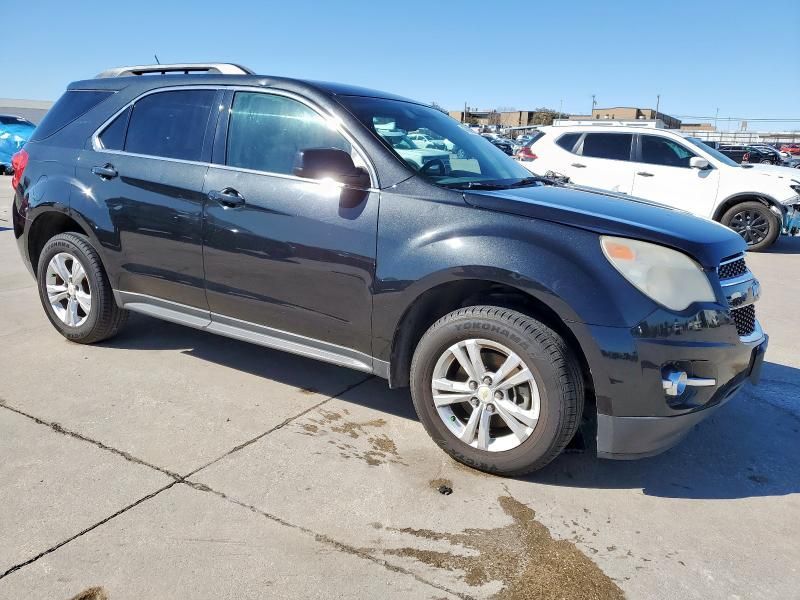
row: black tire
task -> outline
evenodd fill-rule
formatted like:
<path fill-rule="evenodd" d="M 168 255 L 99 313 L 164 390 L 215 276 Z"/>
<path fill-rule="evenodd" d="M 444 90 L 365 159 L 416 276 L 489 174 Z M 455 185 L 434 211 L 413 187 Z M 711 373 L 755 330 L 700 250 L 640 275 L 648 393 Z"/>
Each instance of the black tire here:
<path fill-rule="evenodd" d="M 746 201 L 735 205 L 725 212 L 720 220 L 722 224 L 730 228 L 741 235 L 748 245 L 748 251 L 761 251 L 771 246 L 780 235 L 781 225 L 778 216 L 773 213 L 768 206 L 758 201 Z M 750 223 L 751 230 L 746 229 Z"/>
<path fill-rule="evenodd" d="M 562 338 L 554 331 L 533 318 L 512 310 L 493 306 L 472 306 L 454 311 L 438 320 L 422 337 L 415 350 L 410 373 L 412 397 L 417 414 L 426 430 L 436 443 L 455 460 L 482 471 L 507 476 L 519 476 L 542 468 L 558 456 L 576 433 L 583 412 L 584 398 L 583 380 L 579 365 Z M 434 404 L 432 383 L 436 362 L 453 344 L 472 338 L 479 338 L 501 344 L 516 353 L 533 375 L 539 392 L 540 404 L 539 418 L 528 438 L 516 447 L 501 451 L 481 450 L 460 440 L 446 425 Z"/>
<path fill-rule="evenodd" d="M 85 235 L 74 233 L 65 233 L 54 236 L 46 243 L 40 255 L 37 270 L 37 281 L 40 299 L 46 314 L 53 325 L 64 337 L 76 343 L 89 344 L 98 342 L 111 338 L 119 332 L 127 320 L 128 312 L 122 309 L 116 304 L 111 286 L 98 254 Z M 47 287 L 47 272 L 51 259 L 59 253 L 64 253 L 74 256 L 84 269 L 91 294 L 91 308 L 84 315 L 85 321 L 76 326 L 67 325 L 56 313 L 48 298 Z"/>

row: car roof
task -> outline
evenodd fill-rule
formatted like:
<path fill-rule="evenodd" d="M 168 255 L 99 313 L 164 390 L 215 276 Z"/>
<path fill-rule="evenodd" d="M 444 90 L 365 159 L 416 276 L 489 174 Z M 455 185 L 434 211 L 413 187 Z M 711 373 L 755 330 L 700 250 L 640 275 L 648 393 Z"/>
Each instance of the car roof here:
<path fill-rule="evenodd" d="M 119 90 L 132 86 L 140 87 L 144 91 L 161 87 L 197 85 L 271 87 L 280 88 L 285 87 L 290 89 L 309 88 L 329 96 L 359 96 L 402 101 L 427 106 L 427 104 L 392 93 L 364 87 L 339 83 L 275 76 L 248 74 L 237 75 L 209 73 L 195 73 L 193 74 L 175 74 L 161 75 L 155 74 L 97 78 L 75 81 L 68 85 L 68 90 Z"/>

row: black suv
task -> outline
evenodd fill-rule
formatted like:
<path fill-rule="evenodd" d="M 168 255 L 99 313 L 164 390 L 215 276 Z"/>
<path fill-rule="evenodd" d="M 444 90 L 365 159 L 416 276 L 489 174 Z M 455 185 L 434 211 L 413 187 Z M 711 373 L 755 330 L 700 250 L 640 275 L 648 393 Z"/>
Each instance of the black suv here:
<path fill-rule="evenodd" d="M 771 151 L 763 147 L 748 145 L 720 145 L 719 151 L 733 160 L 738 163 L 750 163 L 779 164 L 783 161 L 777 151 Z"/>
<path fill-rule="evenodd" d="M 767 341 L 754 315 L 760 287 L 745 265 L 743 238 L 724 227 L 663 206 L 538 179 L 501 151 L 435 108 L 385 93 L 344 85 L 259 76 L 233 64 L 119 68 L 71 85 L 15 158 L 13 227 L 23 259 L 36 278 L 46 316 L 63 336 L 77 343 L 101 342 L 119 332 L 130 310 L 388 378 L 390 387 L 410 386 L 417 415 L 434 440 L 457 460 L 487 471 L 515 476 L 545 466 L 574 438 L 595 439 L 598 455 L 611 458 L 641 457 L 663 451 L 758 374 Z M 434 132 L 448 150 L 394 148 L 391 138 L 420 129 Z"/>

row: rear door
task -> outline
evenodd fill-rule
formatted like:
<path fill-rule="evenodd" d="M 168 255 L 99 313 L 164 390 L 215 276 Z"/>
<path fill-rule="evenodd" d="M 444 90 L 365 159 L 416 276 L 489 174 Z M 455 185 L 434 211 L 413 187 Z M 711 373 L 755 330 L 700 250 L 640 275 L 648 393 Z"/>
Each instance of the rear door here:
<path fill-rule="evenodd" d="M 689 164 L 691 159 L 697 155 L 684 144 L 667 137 L 647 134 L 639 134 L 636 155 L 633 195 L 639 197 L 691 212 L 699 216 L 710 217 L 715 203 L 719 181 L 719 171 L 711 165 L 706 169 L 691 168 Z"/>
<path fill-rule="evenodd" d="M 632 191 L 634 176 L 634 166 L 631 160 L 633 137 L 632 133 L 600 132 L 587 132 L 576 147 L 576 155 L 570 164 L 569 176 L 573 183 L 629 195 Z"/>
<path fill-rule="evenodd" d="M 126 301 L 137 301 L 136 294 L 207 309 L 204 287 L 201 228 L 204 197 L 202 187 L 210 156 L 213 134 L 220 94 L 215 88 L 161 90 L 143 96 L 117 116 L 93 140 L 93 149 L 83 151 L 78 163 L 77 174 L 93 200 L 106 206 L 111 225 L 99 229 L 114 231 L 113 238 L 101 240 L 109 264 L 108 273 L 119 274 L 111 286 L 128 296 Z"/>
<path fill-rule="evenodd" d="M 297 153 L 310 148 L 338 148 L 350 152 L 357 164 L 367 166 L 351 139 L 341 133 L 335 120 L 301 98 L 287 93 L 236 90 L 226 124 L 220 124 L 221 142 L 215 146 L 214 162 L 207 174 L 204 191 L 213 198 L 223 191 L 228 201 L 208 200 L 205 212 L 204 252 L 206 285 L 212 321 L 319 348 L 368 363 L 371 351 L 372 283 L 375 266 L 379 193 L 366 189 L 359 204 L 351 209 L 340 204 L 339 189 L 329 181 L 306 179 L 293 175 Z"/>

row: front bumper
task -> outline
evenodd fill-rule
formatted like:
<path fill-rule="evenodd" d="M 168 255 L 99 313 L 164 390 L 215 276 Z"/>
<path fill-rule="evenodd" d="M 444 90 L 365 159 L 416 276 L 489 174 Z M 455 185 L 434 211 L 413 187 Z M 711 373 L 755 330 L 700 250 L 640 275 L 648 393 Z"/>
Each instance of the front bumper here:
<path fill-rule="evenodd" d="M 758 329 L 761 335 L 757 338 L 738 345 L 740 351 L 736 353 L 738 357 L 729 365 L 717 365 L 717 372 L 728 372 L 739 369 L 743 365 L 747 365 L 727 380 L 718 381 L 703 404 L 695 409 L 680 414 L 659 416 L 616 416 L 608 414 L 598 414 L 597 431 L 597 455 L 601 458 L 624 460 L 642 458 L 658 454 L 674 446 L 697 424 L 712 414 L 721 406 L 733 397 L 748 380 L 754 384 L 758 382 L 765 352 L 768 344 L 768 336 Z M 746 358 L 746 363 L 741 361 Z"/>

